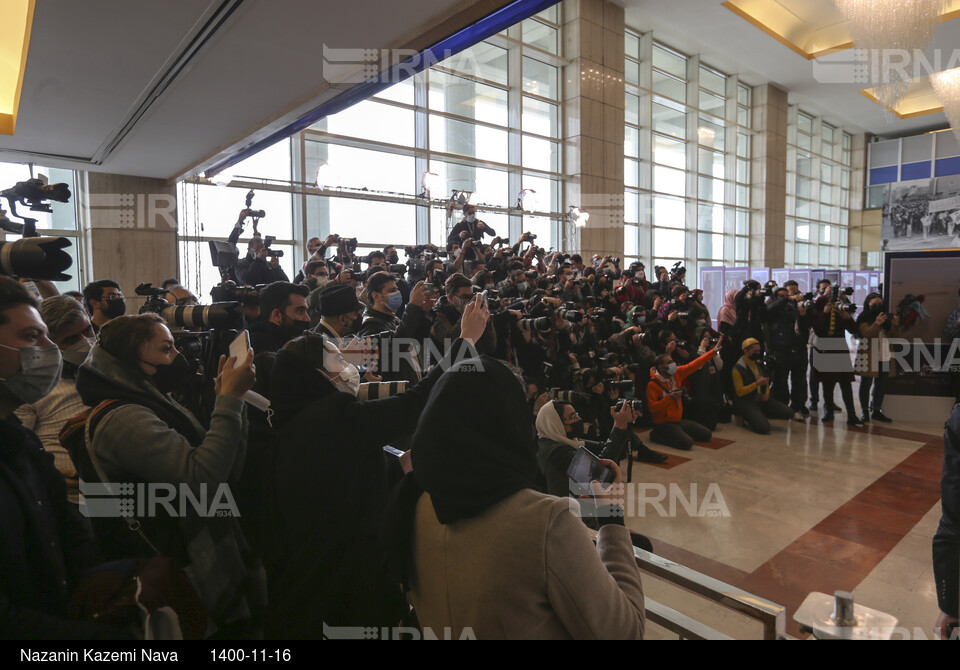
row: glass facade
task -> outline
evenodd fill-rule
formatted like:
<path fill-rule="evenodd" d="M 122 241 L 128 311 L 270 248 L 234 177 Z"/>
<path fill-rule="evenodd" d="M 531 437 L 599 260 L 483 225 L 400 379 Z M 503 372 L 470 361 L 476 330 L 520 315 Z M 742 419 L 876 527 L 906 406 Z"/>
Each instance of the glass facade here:
<path fill-rule="evenodd" d="M 788 267 L 849 268 L 848 251 L 852 169 L 851 164 L 852 135 L 793 105 L 789 109 L 787 169 L 786 228 L 786 248 L 785 259 Z"/>
<path fill-rule="evenodd" d="M 652 40 L 652 36 L 627 30 L 625 46 L 626 75 L 625 106 L 625 214 L 624 251 L 626 263 L 635 260 L 669 266 L 682 260 L 691 271 L 699 266 L 749 264 L 751 88 L 700 61 L 698 56 L 688 56 Z"/>
<path fill-rule="evenodd" d="M 181 257 L 189 287 L 196 292 L 217 282 L 220 277 L 210 263 L 205 241 L 227 239 L 249 186 L 256 188 L 254 207 L 267 211 L 259 231 L 278 237 L 275 246 L 291 248 L 281 261 L 290 278 L 304 258 L 303 241 L 335 233 L 359 239 L 361 250 L 430 242 L 443 246 L 448 229 L 461 217 L 459 207 L 448 211 L 446 204 L 454 190 L 469 192 L 481 218 L 501 235 L 515 241 L 524 230 L 537 234 L 539 246 L 559 248 L 562 212 L 561 89 L 561 39 L 560 6 L 555 6 L 340 113 L 329 116 L 290 140 L 279 143 L 229 170 L 242 185 L 222 186 L 186 184 L 180 188 L 181 224 Z M 422 179 L 425 172 L 434 174 L 432 191 L 423 194 Z M 520 189 L 530 189 L 521 211 L 516 208 Z M 252 233 L 249 224 L 241 238 L 241 253 Z"/>

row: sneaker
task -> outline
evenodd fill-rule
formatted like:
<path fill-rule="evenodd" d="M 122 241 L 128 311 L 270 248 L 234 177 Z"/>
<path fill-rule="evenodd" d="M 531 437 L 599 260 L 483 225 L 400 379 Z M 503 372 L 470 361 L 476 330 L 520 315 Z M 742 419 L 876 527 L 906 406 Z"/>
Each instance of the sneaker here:
<path fill-rule="evenodd" d="M 812 403 L 809 408 L 808 413 L 813 415 L 817 415 L 818 413 L 818 405 L 813 403 Z"/>
<path fill-rule="evenodd" d="M 892 419 L 883 414 L 881 410 L 873 410 L 871 417 L 874 421 L 879 421 L 885 423 L 891 423 Z"/>
<path fill-rule="evenodd" d="M 834 416 L 833 412 L 826 412 L 821 419 L 822 424 L 823 423 L 832 423 L 834 420 Z"/>
<path fill-rule="evenodd" d="M 860 421 L 865 424 L 870 422 L 870 417 L 868 413 L 867 412 L 863 412 L 860 417 Z"/>
<path fill-rule="evenodd" d="M 851 427 L 864 427 L 864 422 L 859 419 L 855 416 L 851 415 L 847 421 L 847 425 Z"/>
<path fill-rule="evenodd" d="M 795 412 L 793 416 L 793 420 L 799 422 L 804 422 L 805 418 L 802 413 L 798 411 L 799 412 Z"/>
<path fill-rule="evenodd" d="M 809 418 L 811 414 L 811 412 L 806 406 L 800 408 L 800 414 L 805 418 Z"/>

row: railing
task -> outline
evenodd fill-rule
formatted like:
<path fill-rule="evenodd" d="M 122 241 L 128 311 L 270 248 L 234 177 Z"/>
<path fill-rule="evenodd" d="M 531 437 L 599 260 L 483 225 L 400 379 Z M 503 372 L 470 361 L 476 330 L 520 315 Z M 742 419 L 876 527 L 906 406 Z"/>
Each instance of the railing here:
<path fill-rule="evenodd" d="M 763 640 L 785 639 L 786 612 L 784 607 L 744 591 L 670 560 L 635 547 L 634 552 L 638 567 L 644 572 L 759 622 L 763 628 Z M 711 640 L 732 639 L 727 635 L 653 600 L 645 598 L 647 620 L 679 635 L 681 639 L 707 639 Z M 592 536 L 596 541 L 596 531 L 591 531 Z"/>

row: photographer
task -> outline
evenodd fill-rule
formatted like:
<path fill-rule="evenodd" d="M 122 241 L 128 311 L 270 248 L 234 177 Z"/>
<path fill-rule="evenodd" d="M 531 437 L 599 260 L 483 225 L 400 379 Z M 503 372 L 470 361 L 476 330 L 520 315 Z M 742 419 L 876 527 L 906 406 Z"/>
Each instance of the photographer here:
<path fill-rule="evenodd" d="M 277 351 L 288 341 L 299 335 L 311 326 L 307 306 L 307 299 L 310 290 L 305 286 L 282 281 L 273 283 L 265 287 L 260 294 L 260 309 L 261 319 L 251 324 L 249 328 L 251 346 L 257 354 Z"/>
<path fill-rule="evenodd" d="M 56 345 L 47 338 L 45 325 L 35 307 L 36 301 L 24 287 L 12 279 L 0 277 L 0 379 L 0 491 L 0 608 L 0 637 L 12 640 L 83 640 L 128 639 L 129 635 L 104 623 L 72 620 L 68 616 L 68 606 L 72 595 L 86 572 L 100 563 L 100 556 L 95 542 L 76 508 L 68 502 L 63 477 L 35 434 L 21 425 L 13 412 L 26 403 L 36 403 L 56 387 L 60 373 L 60 354 Z"/>
<path fill-rule="evenodd" d="M 249 240 L 247 256 L 236 262 L 235 269 L 239 283 L 252 286 L 264 284 L 269 284 L 280 281 L 289 282 L 289 278 L 280 266 L 279 257 L 264 245 L 263 239 L 258 235 Z"/>
<path fill-rule="evenodd" d="M 100 467 L 79 474 L 85 481 L 101 481 L 97 471 L 103 472 L 107 482 L 141 482 L 190 487 L 194 495 L 204 487 L 237 486 L 246 453 L 246 420 L 242 397 L 255 382 L 252 349 L 243 361 L 221 357 L 216 379 L 216 400 L 208 431 L 166 393 L 181 378 L 188 364 L 174 346 L 173 336 L 156 313 L 118 317 L 103 327 L 99 340 L 77 374 L 77 388 L 86 405 L 95 407 L 105 400 L 117 400 L 94 426 L 88 426 L 93 438 L 85 445 L 91 460 Z M 254 616 L 262 602 L 263 581 L 234 516 L 202 517 L 188 504 L 181 519 L 161 513 L 138 518 L 143 534 L 134 533 L 120 518 L 93 518 L 97 540 L 110 559 L 134 558 L 153 554 L 150 544 L 185 567 L 210 616 L 224 637 L 248 637 L 254 633 Z"/>
<path fill-rule="evenodd" d="M 446 240 L 448 245 L 453 243 L 461 245 L 465 239 L 470 239 L 476 242 L 480 242 L 485 234 L 495 238 L 496 233 L 490 226 L 476 217 L 476 207 L 471 204 L 465 204 L 462 209 L 464 218 L 457 224 L 452 229 Z M 470 250 L 467 258 L 472 259 L 476 257 L 474 251 Z"/>
<path fill-rule="evenodd" d="M 279 351 L 272 371 L 269 396 L 277 410 L 273 423 L 280 432 L 273 487 L 276 505 L 265 529 L 265 558 L 270 586 L 270 610 L 268 636 L 292 639 L 320 639 L 326 626 L 392 626 L 409 610 L 398 587 L 384 575 L 378 532 L 387 507 L 389 488 L 383 447 L 412 434 L 432 388 L 442 374 L 445 366 L 439 366 L 411 390 L 389 398 L 363 402 L 355 398 L 360 380 L 332 343 L 309 332 Z M 465 307 L 461 322 L 463 339 L 455 341 L 451 358 L 460 361 L 463 347 L 479 339 L 489 317 L 481 299 L 473 299 Z M 448 439 L 467 438 L 453 433 Z"/>
<path fill-rule="evenodd" d="M 474 297 L 472 282 L 462 274 L 453 274 L 445 282 L 445 293 L 436 304 L 433 309 L 435 318 L 429 334 L 440 351 L 446 351 L 448 344 L 460 337 L 460 320 L 466 306 Z M 482 337 L 477 342 L 477 346 L 480 353 L 491 353 L 495 350 L 497 345 L 495 332 L 492 325 L 489 321 Z"/>
<path fill-rule="evenodd" d="M 835 408 L 833 402 L 835 385 L 839 384 L 847 416 L 847 424 L 852 427 L 860 427 L 864 425 L 856 415 L 852 389 L 854 374 L 849 351 L 844 332 L 848 332 L 855 336 L 859 335 L 855 320 L 852 316 L 853 306 L 846 297 L 850 289 L 838 290 L 838 294 L 834 296 L 833 288 L 827 285 L 824 294 L 815 301 L 812 326 L 817 338 L 814 347 L 815 364 L 813 367 L 823 385 L 823 394 L 826 411 L 821 420 L 825 424 L 833 421 Z"/>
<path fill-rule="evenodd" d="M 366 308 L 358 333 L 361 337 L 385 334 L 402 339 L 412 339 L 422 342 L 429 337 L 432 318 L 432 309 L 435 303 L 434 289 L 420 281 L 414 288 L 402 320 L 395 315 L 403 305 L 403 299 L 394 277 L 385 272 L 376 272 L 367 279 L 366 289 L 372 305 Z M 378 369 L 382 381 L 406 380 L 412 384 L 420 379 L 420 368 L 411 369 L 411 359 L 415 360 L 416 352 L 405 342 L 402 349 L 412 355 L 393 361 L 394 369 L 386 369 L 381 365 Z M 391 348 L 389 339 L 382 339 L 380 343 L 380 361 L 385 361 L 384 348 Z"/>
<path fill-rule="evenodd" d="M 713 356 L 708 363 L 688 377 L 691 397 L 684 403 L 683 419 L 695 421 L 713 432 L 723 417 L 724 393 L 721 379 L 722 361 L 721 356 Z M 704 328 L 697 352 L 698 357 L 703 355 L 720 340 L 715 333 Z"/>
<path fill-rule="evenodd" d="M 861 420 L 865 423 L 871 420 L 887 423 L 892 421 L 882 413 L 882 407 L 887 379 L 895 373 L 891 360 L 887 339 L 898 337 L 900 332 L 898 315 L 889 316 L 885 311 L 881 293 L 869 293 L 864 302 L 863 310 L 857 319 L 857 326 L 861 340 L 855 364 L 856 369 L 862 370 L 859 397 L 861 408 Z M 871 386 L 873 390 L 872 405 L 869 406 Z"/>
<path fill-rule="evenodd" d="M 771 396 L 770 379 L 762 373 L 759 364 L 761 357 L 760 343 L 751 337 L 742 342 L 743 355 L 733 368 L 732 375 L 734 390 L 734 413 L 742 417 L 746 424 L 753 432 L 763 435 L 769 434 L 771 428 L 769 419 L 790 419 L 794 412 L 788 407 Z"/>
<path fill-rule="evenodd" d="M 785 283 L 767 303 L 767 318 L 769 325 L 769 347 L 774 356 L 773 366 L 771 372 L 773 397 L 782 404 L 790 406 L 794 413 L 793 420 L 802 421 L 809 413 L 805 405 L 807 394 L 807 343 L 809 339 L 810 325 L 806 304 L 795 281 L 790 280 Z"/>
<path fill-rule="evenodd" d="M 336 284 L 327 287 L 319 293 L 319 312 L 322 318 L 315 329 L 316 333 L 332 339 L 339 347 L 339 342 L 348 336 L 356 333 L 361 324 L 361 313 L 364 309 L 364 305 L 359 301 L 353 288 L 345 285 Z"/>
<path fill-rule="evenodd" d="M 820 400 L 820 391 L 821 383 L 818 372 L 814 364 L 814 352 L 816 348 L 816 342 L 817 338 L 815 332 L 812 328 L 812 333 L 810 338 L 812 346 L 810 347 L 809 360 L 809 384 L 810 404 L 809 413 L 817 413 Z M 817 282 L 817 290 L 814 296 L 815 301 L 820 297 L 824 295 L 831 290 L 831 281 L 826 279 L 822 279 Z M 825 398 L 825 408 L 828 413 L 832 413 L 836 409 L 834 405 L 832 393 L 829 398 Z"/>
<path fill-rule="evenodd" d="M 90 320 L 95 333 L 99 332 L 100 328 L 112 319 L 124 315 L 126 308 L 125 299 L 120 285 L 109 278 L 92 282 L 84 287 L 83 293 L 84 297 L 84 304 L 91 318 Z"/>
<path fill-rule="evenodd" d="M 708 363 L 716 355 L 719 343 L 687 365 L 678 367 L 668 353 L 659 355 L 650 371 L 650 380 L 647 386 L 647 405 L 654 427 L 649 438 L 655 443 L 683 450 L 690 450 L 695 442 L 709 441 L 712 437 L 712 432 L 698 423 L 683 419 L 683 392 L 681 385 L 686 377 L 695 372 Z"/>
<path fill-rule="evenodd" d="M 45 450 L 53 455 L 55 465 L 66 481 L 68 500 L 74 505 L 79 505 L 79 483 L 75 466 L 70 456 L 59 440 L 59 434 L 67 420 L 84 411 L 85 407 L 76 388 L 76 374 L 95 341 L 92 326 L 82 307 L 72 298 L 65 296 L 46 298 L 40 305 L 39 312 L 48 330 L 49 338 L 60 350 L 63 361 L 62 373 L 59 382 L 51 392 L 35 402 L 24 404 L 16 410 L 16 415 L 26 429 L 33 431 L 41 441 Z"/>

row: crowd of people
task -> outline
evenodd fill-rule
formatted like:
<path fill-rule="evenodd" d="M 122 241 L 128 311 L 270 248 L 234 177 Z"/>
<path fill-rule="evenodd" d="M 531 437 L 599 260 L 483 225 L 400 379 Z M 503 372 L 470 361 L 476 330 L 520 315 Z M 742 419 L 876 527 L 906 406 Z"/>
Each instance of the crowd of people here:
<path fill-rule="evenodd" d="M 715 321 L 682 267 L 623 266 L 619 258 L 546 252 L 528 232 L 512 244 L 485 225 L 468 204 L 443 249 L 429 244 L 355 256 L 356 242 L 336 235 L 308 240 L 308 259 L 292 283 L 258 236 L 224 277 L 257 288 L 239 291 L 250 350 L 200 362 L 177 348 L 177 333 L 155 312 L 127 315 L 122 287 L 110 280 L 93 281 L 81 294 L 46 297 L 40 304 L 22 284 L 0 277 L 0 536 L 0 637 L 97 639 L 130 636 L 131 630 L 77 615 L 92 589 L 84 575 L 101 563 L 167 555 L 182 567 L 202 609 L 204 637 L 320 639 L 339 626 L 391 627 L 415 617 L 421 627 L 472 631 L 477 637 L 643 637 L 643 591 L 632 548 L 651 548 L 647 538 L 628 532 L 613 492 L 592 481 L 589 499 L 572 499 L 569 471 L 579 449 L 587 449 L 610 471 L 613 485 L 622 484 L 621 461 L 664 462 L 669 456 L 648 447 L 638 436 L 648 427 L 650 443 L 681 451 L 708 440 L 720 424 L 736 420 L 758 434 L 769 433 L 777 421 L 835 420 L 834 388 L 839 383 L 849 425 L 881 420 L 887 361 L 872 361 L 863 370 L 859 414 L 853 403 L 854 371 L 844 332 L 866 339 L 895 336 L 899 320 L 885 313 L 882 295 L 870 294 L 857 318 L 845 292 L 823 280 L 814 295 L 802 295 L 794 281 L 781 287 L 749 281 L 728 293 Z M 155 515 L 97 516 L 84 509 L 78 482 L 177 485 L 197 498 L 205 488 L 229 487 L 238 508 L 230 515 L 160 507 Z M 172 279 L 162 287 L 169 305 L 197 305 L 196 297 Z M 190 399 L 198 374 L 209 381 L 214 400 L 205 414 Z M 266 398 L 269 408 L 248 401 L 252 390 Z"/>

